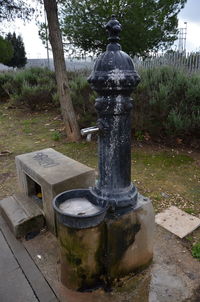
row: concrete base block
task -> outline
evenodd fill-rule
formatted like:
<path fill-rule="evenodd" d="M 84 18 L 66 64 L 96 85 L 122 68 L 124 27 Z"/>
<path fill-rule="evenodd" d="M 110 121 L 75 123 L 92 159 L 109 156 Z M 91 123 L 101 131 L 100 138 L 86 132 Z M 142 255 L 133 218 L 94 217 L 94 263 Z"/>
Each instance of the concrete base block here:
<path fill-rule="evenodd" d="M 102 234 L 104 230 L 104 225 L 102 224 L 99 226 L 91 228 L 78 230 L 69 228 L 64 226 L 65 225 L 58 224 L 58 229 L 57 227 L 60 248 L 61 270 L 61 282 L 67 287 L 74 290 L 83 290 L 94 287 L 101 282 L 104 266 L 102 262 Z"/>
<path fill-rule="evenodd" d="M 138 199 L 137 208 L 133 209 L 123 209 L 118 212 L 112 213 L 108 213 L 103 223 L 95 227 L 79 230 L 66 227 L 58 223 L 58 237 L 60 242 L 61 260 L 61 280 L 66 287 L 76 290 L 82 290 L 95 287 L 100 285 L 106 287 L 112 287 L 116 279 L 119 279 L 135 271 L 141 270 L 149 264 L 153 256 L 153 249 L 155 222 L 154 211 L 150 200 L 139 195 Z"/>
<path fill-rule="evenodd" d="M 122 277 L 130 273 L 141 269 L 151 262 L 153 255 L 153 248 L 155 225 L 155 217 L 152 204 L 150 200 L 139 195 L 137 208 L 132 210 L 127 213 L 123 213 L 118 216 L 116 214 L 112 217 L 111 215 L 106 221 L 107 235 L 107 274 L 111 283 L 116 278 Z"/>

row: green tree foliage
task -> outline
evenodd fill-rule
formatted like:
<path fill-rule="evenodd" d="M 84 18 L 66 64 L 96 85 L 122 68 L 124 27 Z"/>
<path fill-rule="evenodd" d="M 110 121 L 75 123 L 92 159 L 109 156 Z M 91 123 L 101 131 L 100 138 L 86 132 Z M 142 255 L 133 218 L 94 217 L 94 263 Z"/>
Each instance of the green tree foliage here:
<path fill-rule="evenodd" d="M 15 31 L 13 34 L 9 33 L 8 34 L 7 33 L 6 40 L 11 43 L 14 51 L 13 56 L 6 64 L 8 66 L 20 68 L 24 67 L 26 65 L 27 61 L 24 45 L 23 41 L 21 37 L 22 36 L 16 36 Z"/>
<path fill-rule="evenodd" d="M 80 1 L 72 0 L 67 0 L 63 2 L 62 17 L 63 30 L 68 39 L 75 47 L 79 47 L 85 51 L 91 51 L 96 53 L 105 49 L 105 45 L 107 44 L 104 25 L 108 22 L 112 14 L 115 14 L 117 18 L 123 26 L 123 30 L 121 34 L 121 41 L 122 49 L 132 55 L 138 54 L 143 56 L 147 55 L 150 50 L 158 48 L 162 46 L 165 47 L 173 43 L 177 36 L 177 30 L 178 22 L 177 15 L 184 6 L 187 0 L 103 0 L 99 1 L 95 0 L 84 0 Z"/>
<path fill-rule="evenodd" d="M 8 61 L 12 59 L 14 51 L 13 50 L 12 44 L 8 41 L 2 37 L 0 35 L 0 63 L 6 64 Z"/>
<path fill-rule="evenodd" d="M 15 19 L 16 18 L 27 19 L 27 18 L 29 19 L 34 10 L 34 9 L 29 7 L 31 6 L 25 2 L 27 1 L 19 0 L 0 0 L 0 21 L 7 20 L 7 21 L 11 21 Z"/>

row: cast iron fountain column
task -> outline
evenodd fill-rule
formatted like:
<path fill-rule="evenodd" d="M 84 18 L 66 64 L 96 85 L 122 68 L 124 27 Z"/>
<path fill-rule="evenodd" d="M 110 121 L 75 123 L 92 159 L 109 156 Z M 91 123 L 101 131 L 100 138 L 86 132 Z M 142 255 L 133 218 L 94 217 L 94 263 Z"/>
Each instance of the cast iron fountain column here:
<path fill-rule="evenodd" d="M 121 46 L 118 44 L 121 25 L 113 15 L 106 27 L 109 33 L 109 43 L 106 51 L 97 60 L 92 73 L 88 80 L 91 86 L 99 95 L 95 104 L 98 114 L 97 127 L 82 129 L 82 133 L 89 134 L 99 130 L 99 178 L 96 186 L 86 189 L 75 189 L 63 192 L 54 198 L 53 204 L 56 215 L 57 227 L 61 253 L 61 279 L 64 284 L 71 289 L 86 290 L 101 286 L 108 288 L 114 286 L 114 281 L 145 266 L 151 261 L 153 254 L 154 213 L 151 201 L 138 193 L 136 188 L 131 181 L 131 126 L 130 115 L 132 107 L 131 93 L 138 83 L 140 79 L 134 68 L 131 58 L 121 50 Z"/>
<path fill-rule="evenodd" d="M 107 23 L 106 28 L 109 33 L 109 42 L 106 52 L 101 55 L 97 60 L 92 73 L 88 80 L 91 86 L 100 96 L 96 99 L 95 107 L 98 113 L 98 119 L 97 123 L 99 130 L 99 179 L 97 184 L 91 191 L 102 205 L 107 203 L 114 209 L 130 206 L 134 207 L 137 201 L 137 189 L 131 182 L 131 127 L 130 114 L 132 107 L 132 100 L 129 95 L 137 85 L 140 79 L 134 68 L 133 62 L 129 56 L 121 50 L 119 42 L 119 34 L 121 30 L 121 25 L 113 15 L 112 19 Z"/>

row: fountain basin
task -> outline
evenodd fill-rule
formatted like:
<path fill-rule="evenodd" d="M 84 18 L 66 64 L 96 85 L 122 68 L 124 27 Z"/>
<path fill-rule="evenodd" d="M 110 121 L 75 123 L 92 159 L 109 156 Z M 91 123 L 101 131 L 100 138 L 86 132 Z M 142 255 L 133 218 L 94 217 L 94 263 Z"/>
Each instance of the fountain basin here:
<path fill-rule="evenodd" d="M 74 190 L 71 190 L 63 192 L 55 197 L 53 201 L 53 205 L 56 215 L 57 222 L 71 228 L 80 229 L 94 227 L 101 223 L 104 219 L 107 212 L 108 206 L 100 206 L 97 202 L 96 198 L 92 195 L 89 189 L 78 189 Z"/>

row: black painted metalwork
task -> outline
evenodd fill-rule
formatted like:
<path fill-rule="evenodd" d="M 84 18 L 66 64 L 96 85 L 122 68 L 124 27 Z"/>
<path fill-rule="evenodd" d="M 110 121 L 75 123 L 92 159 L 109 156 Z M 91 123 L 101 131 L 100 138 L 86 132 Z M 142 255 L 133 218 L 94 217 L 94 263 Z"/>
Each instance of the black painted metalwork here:
<path fill-rule="evenodd" d="M 131 93 L 140 81 L 140 77 L 135 70 L 133 63 L 129 55 L 122 51 L 119 42 L 119 34 L 121 30 L 121 25 L 113 15 L 112 19 L 107 23 L 106 28 L 109 33 L 109 43 L 107 47 L 106 52 L 99 56 L 95 64 L 94 69 L 88 80 L 91 86 L 100 96 L 96 99 L 95 105 L 98 115 L 97 127 L 90 127 L 82 130 L 83 135 L 87 134 L 90 135 L 95 132 L 99 131 L 99 141 L 98 145 L 99 151 L 99 178 L 96 186 L 88 189 L 79 189 L 63 192 L 55 197 L 53 204 L 54 209 L 56 213 L 57 222 L 65 225 L 69 227 L 78 229 L 92 227 L 101 223 L 106 215 L 109 217 L 114 214 L 120 215 L 134 208 L 138 199 L 138 193 L 136 188 L 131 181 L 131 127 L 130 114 L 132 107 Z M 86 211 L 83 216 L 75 210 L 71 215 L 67 207 L 65 211 L 61 209 L 62 204 L 69 201 L 74 203 L 75 207 L 76 201 L 81 198 L 85 198 L 92 205 L 97 206 L 97 210 L 95 214 L 89 215 Z"/>
<path fill-rule="evenodd" d="M 88 80 L 91 86 L 100 96 L 96 99 L 95 105 L 98 115 L 97 125 L 99 129 L 99 179 L 97 185 L 91 189 L 91 192 L 102 206 L 109 205 L 113 210 L 129 206 L 134 207 L 137 201 L 137 190 L 131 181 L 131 127 L 130 114 L 132 107 L 132 100 L 130 96 L 134 88 L 139 83 L 140 78 L 135 69 L 132 61 L 128 54 L 122 51 L 119 42 L 119 34 L 121 30 L 121 26 L 113 14 L 111 21 L 107 23 L 106 28 L 109 34 L 109 43 L 107 47 L 106 52 L 99 56 L 95 64 L 94 69 Z"/>
<path fill-rule="evenodd" d="M 107 208 L 105 207 L 98 207 L 98 205 L 97 200 L 94 196 L 90 191 L 89 189 L 74 189 L 76 190 L 71 190 L 63 192 L 56 196 L 53 201 L 53 206 L 55 210 L 57 224 L 62 224 L 71 228 L 80 229 L 88 228 L 90 227 L 94 227 L 100 224 L 103 220 L 107 212 Z M 63 210 L 59 208 L 63 203 L 68 201 L 71 200 L 75 200 L 79 199 L 82 198 L 86 199 L 92 204 L 96 206 L 97 206 L 97 211 L 96 212 L 92 214 L 75 212 L 74 214 L 70 214 L 67 212 L 63 212 Z"/>

